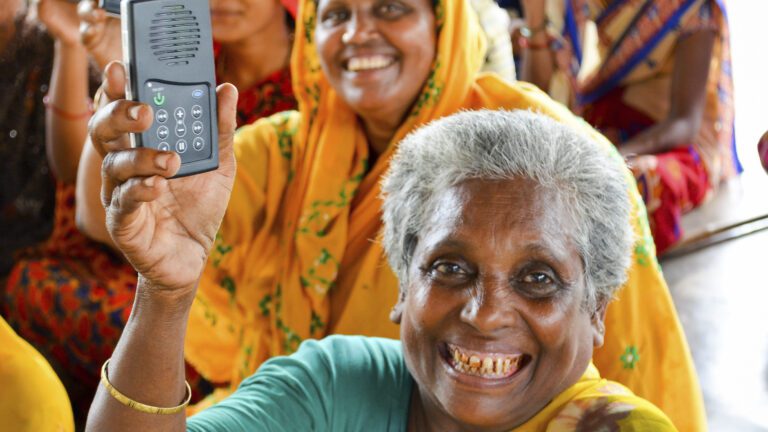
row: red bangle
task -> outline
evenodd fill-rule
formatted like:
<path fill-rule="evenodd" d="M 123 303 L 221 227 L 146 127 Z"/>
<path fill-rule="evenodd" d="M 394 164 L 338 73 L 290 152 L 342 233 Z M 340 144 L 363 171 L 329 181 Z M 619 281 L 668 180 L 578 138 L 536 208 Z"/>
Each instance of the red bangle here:
<path fill-rule="evenodd" d="M 71 113 L 56 106 L 50 101 L 50 96 L 46 94 L 43 98 L 43 103 L 46 108 L 50 110 L 55 114 L 65 119 L 70 120 L 79 120 L 88 118 L 93 115 L 93 101 L 89 98 L 87 99 L 88 107 L 88 111 L 81 113 Z"/>
<path fill-rule="evenodd" d="M 552 41 L 552 37 L 548 37 L 546 41 L 542 43 L 537 43 L 531 42 L 527 37 L 520 36 L 518 40 L 519 45 L 522 49 L 539 50 L 550 49 Z"/>

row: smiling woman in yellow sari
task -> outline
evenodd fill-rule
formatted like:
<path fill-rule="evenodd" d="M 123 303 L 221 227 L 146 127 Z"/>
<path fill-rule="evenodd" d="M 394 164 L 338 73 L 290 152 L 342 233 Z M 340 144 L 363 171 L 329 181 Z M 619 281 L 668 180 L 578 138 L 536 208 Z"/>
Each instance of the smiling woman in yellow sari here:
<path fill-rule="evenodd" d="M 325 0 L 300 3 L 292 66 L 299 111 L 280 114 L 239 130 L 234 140 L 238 169 L 229 206 L 214 244 L 191 309 L 185 346 L 185 358 L 208 379 L 236 386 L 269 357 L 294 352 L 302 340 L 336 333 L 398 337 L 398 328 L 388 320 L 389 308 L 397 302 L 398 284 L 376 239 L 381 228 L 379 182 L 400 139 L 420 125 L 465 109 L 490 108 L 533 109 L 579 129 L 597 139 L 609 153 L 614 151 L 610 143 L 579 119 L 531 85 L 506 83 L 494 75 L 480 74 L 485 41 L 468 2 L 417 0 Z M 629 278 L 607 316 L 605 346 L 594 355 L 598 369 L 659 406 L 683 427 L 698 422 L 703 413 L 697 381 L 687 346 L 656 260 L 642 202 L 633 188 L 633 224 L 637 239 Z M 119 134 L 148 127 L 151 115 L 145 107 L 128 116 L 128 103 L 119 100 L 116 108 L 99 113 L 90 136 L 102 154 L 113 147 Z M 135 150 L 137 167 L 160 186 L 178 161 L 163 154 L 166 169 L 157 168 L 147 150 Z M 108 69 L 112 97 L 121 98 L 119 70 Z M 176 188 L 195 181 L 194 177 L 168 182 Z M 189 190 L 193 197 L 206 192 Z"/>

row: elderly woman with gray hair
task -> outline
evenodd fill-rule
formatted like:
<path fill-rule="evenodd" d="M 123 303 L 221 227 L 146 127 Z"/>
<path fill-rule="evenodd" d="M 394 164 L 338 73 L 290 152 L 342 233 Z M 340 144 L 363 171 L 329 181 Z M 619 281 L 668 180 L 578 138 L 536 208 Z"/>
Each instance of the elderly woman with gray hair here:
<path fill-rule="evenodd" d="M 463 113 L 439 120 L 411 134 L 401 143 L 384 183 L 384 247 L 400 281 L 400 297 L 390 316 L 401 327 L 401 341 L 353 336 L 332 336 L 320 341 L 305 341 L 294 355 L 271 359 L 241 385 L 233 396 L 187 420 L 183 413 L 184 383 L 181 367 L 186 320 L 191 302 L 188 291 L 178 286 L 178 272 L 160 271 L 141 273 L 135 309 L 111 362 L 121 364 L 114 374 L 106 365 L 89 420 L 89 430 L 185 430 L 206 431 L 259 430 L 664 430 L 676 430 L 664 413 L 619 384 L 602 379 L 590 361 L 593 349 L 603 343 L 605 309 L 615 290 L 625 281 L 632 243 L 627 171 L 616 154 L 610 154 L 597 143 L 544 116 L 527 112 L 484 111 Z M 218 195 L 211 203 L 211 212 L 184 235 L 202 239 L 213 237 L 229 197 Z M 130 242 L 147 234 L 144 224 L 116 223 L 110 229 L 124 231 L 115 238 L 131 262 L 143 261 Z M 196 252 L 180 247 L 152 249 L 154 260 L 194 261 Z M 134 197 L 124 190 L 117 213 L 135 212 L 138 201 L 151 201 L 153 197 Z M 222 166 L 231 163 L 232 145 L 224 141 L 221 150 Z M 172 234 L 154 231 L 152 239 Z M 232 181 L 223 176 L 215 181 Z"/>

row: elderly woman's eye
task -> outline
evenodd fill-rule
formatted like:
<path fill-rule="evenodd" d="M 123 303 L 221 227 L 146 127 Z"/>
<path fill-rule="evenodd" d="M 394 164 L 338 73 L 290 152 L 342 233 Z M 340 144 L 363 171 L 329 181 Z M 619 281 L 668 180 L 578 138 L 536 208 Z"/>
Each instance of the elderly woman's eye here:
<path fill-rule="evenodd" d="M 550 276 L 542 272 L 534 272 L 528 274 L 523 277 L 523 282 L 527 283 L 540 284 L 547 284 L 555 282 Z"/>
<path fill-rule="evenodd" d="M 463 275 L 467 273 L 460 265 L 453 263 L 438 263 L 433 266 L 433 271 L 439 273 L 443 275 Z"/>
<path fill-rule="evenodd" d="M 518 290 L 525 295 L 532 298 L 547 298 L 556 294 L 560 290 L 561 286 L 557 277 L 550 273 L 545 271 L 527 271 L 517 281 Z"/>

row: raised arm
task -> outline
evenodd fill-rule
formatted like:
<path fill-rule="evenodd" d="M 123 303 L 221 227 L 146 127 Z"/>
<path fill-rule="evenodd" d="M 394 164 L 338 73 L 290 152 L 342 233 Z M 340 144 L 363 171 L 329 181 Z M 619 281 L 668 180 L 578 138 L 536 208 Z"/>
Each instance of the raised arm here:
<path fill-rule="evenodd" d="M 670 104 L 671 108 L 667 118 L 639 134 L 618 148 L 623 155 L 659 153 L 683 145 L 691 144 L 698 134 L 705 106 L 706 88 L 712 52 L 716 35 L 712 30 L 701 30 L 678 40 L 674 56 L 674 67 L 671 85 Z"/>
<path fill-rule="evenodd" d="M 531 33 L 526 39 L 527 45 L 523 48 L 520 74 L 520 80 L 530 82 L 548 93 L 551 79 L 555 69 L 555 61 L 553 53 L 549 48 L 549 37 L 546 30 L 547 20 L 545 7 L 547 0 L 523 0 L 521 4 L 524 13 L 525 25 Z"/>
<path fill-rule="evenodd" d="M 37 4 L 38 16 L 55 40 L 54 62 L 49 89 L 46 99 L 46 151 L 50 166 L 57 179 L 66 183 L 74 183 L 82 148 L 87 132 L 87 126 L 91 113 L 91 106 L 88 91 L 88 62 L 86 50 L 81 44 L 78 30 L 79 22 L 75 5 L 63 0 L 40 0 Z"/>
<path fill-rule="evenodd" d="M 115 248 L 106 229 L 104 209 L 100 200 L 102 156 L 93 147 L 88 139 L 84 146 L 77 175 L 76 200 L 76 222 L 79 230 L 92 239 Z M 106 16 L 105 11 L 96 7 L 95 0 L 81 0 L 78 7 L 80 22 L 80 37 L 89 54 L 93 58 L 100 70 L 104 70 L 111 61 L 118 61 L 122 58 L 119 20 Z"/>
<path fill-rule="evenodd" d="M 235 126 L 236 89 L 227 83 L 217 89 L 219 113 L 219 168 L 215 171 L 178 179 L 168 180 L 180 167 L 180 158 L 173 152 L 163 152 L 147 148 L 130 148 L 127 133 L 146 130 L 152 122 L 152 110 L 148 105 L 122 100 L 125 77 L 122 65 L 115 63 L 107 67 L 106 94 L 113 102 L 98 110 L 90 124 L 89 135 L 96 150 L 104 155 L 102 198 L 106 211 L 108 230 L 115 244 L 140 274 L 132 314 L 109 363 L 106 376 L 114 389 L 134 401 L 157 407 L 168 408 L 180 405 L 187 396 L 184 383 L 183 348 L 187 319 L 198 282 L 227 204 L 234 179 L 235 163 L 232 148 Z M 121 403 L 101 385 L 92 404 L 87 425 L 88 431 L 184 431 L 185 417 L 183 409 L 174 414 L 149 414 Z"/>

